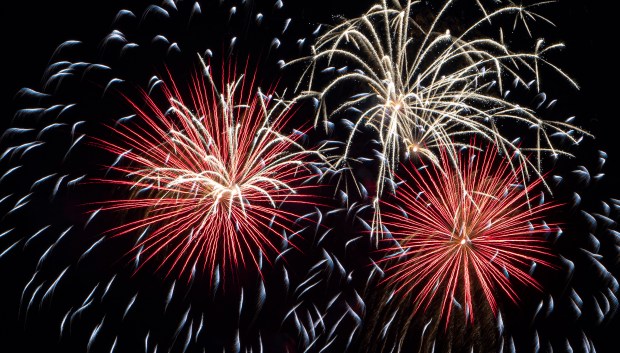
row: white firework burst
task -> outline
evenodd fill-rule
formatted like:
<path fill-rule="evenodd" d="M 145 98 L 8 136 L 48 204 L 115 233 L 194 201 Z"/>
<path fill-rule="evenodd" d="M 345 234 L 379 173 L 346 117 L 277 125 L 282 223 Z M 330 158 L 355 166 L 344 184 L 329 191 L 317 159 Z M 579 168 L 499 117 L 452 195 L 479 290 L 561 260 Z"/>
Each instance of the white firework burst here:
<path fill-rule="evenodd" d="M 439 149 L 448 147 L 447 157 L 456 163 L 456 151 L 462 147 L 470 147 L 471 136 L 494 143 L 503 154 L 517 156 L 511 161 L 513 170 L 520 170 L 523 181 L 541 176 L 543 155 L 571 155 L 560 148 L 552 139 L 558 136 L 578 144 L 581 135 L 588 133 L 566 122 L 544 120 L 535 110 L 521 106 L 510 98 L 509 84 L 529 87 L 536 83 L 536 90 L 540 91 L 540 67 L 547 66 L 577 89 L 577 83 L 544 57 L 546 53 L 564 46 L 560 44 L 546 45 L 542 39 L 535 42 L 533 52 L 513 52 L 506 43 L 501 26 L 497 38 L 481 35 L 481 30 L 500 17 L 515 16 L 514 27 L 520 19 L 531 34 L 528 19 L 550 21 L 531 11 L 537 4 L 528 7 L 508 5 L 488 11 L 480 4 L 480 15 L 462 29 L 450 31 L 449 18 L 454 1 L 447 0 L 427 25 L 424 18 L 428 11 L 420 1 L 407 1 L 403 6 L 382 0 L 360 17 L 344 21 L 320 36 L 310 56 L 287 63 L 310 62 L 304 73 L 308 86 L 299 94 L 299 99 L 312 98 L 317 106 L 314 126 L 323 125 L 327 131 L 332 127 L 334 119 L 341 118 L 347 127 L 346 141 L 330 159 L 330 167 L 342 176 L 352 169 L 351 163 L 360 161 L 353 155 L 354 143 L 363 131 L 371 131 L 379 148 L 375 153 L 378 167 L 373 204 L 375 212 L 371 233 L 375 233 L 381 226 L 378 198 L 382 195 L 386 186 L 394 185 L 391 178 L 402 158 L 419 157 L 439 166 Z M 507 122 L 529 127 L 524 132 L 533 143 L 527 145 L 508 137 L 500 126 Z M 354 185 L 361 188 L 353 175 Z M 539 93 L 543 102 L 547 95 Z M 354 92 L 347 97 L 343 92 Z"/>

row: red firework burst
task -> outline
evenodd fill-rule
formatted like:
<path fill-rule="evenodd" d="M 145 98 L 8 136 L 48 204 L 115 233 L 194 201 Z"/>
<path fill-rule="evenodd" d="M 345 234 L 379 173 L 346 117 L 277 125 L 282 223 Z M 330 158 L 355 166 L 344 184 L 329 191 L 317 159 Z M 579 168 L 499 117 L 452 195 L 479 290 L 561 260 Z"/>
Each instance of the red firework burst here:
<path fill-rule="evenodd" d="M 472 148 L 468 154 L 460 154 L 457 168 L 443 153 L 441 166 L 416 167 L 405 168 L 408 179 L 396 191 L 396 206 L 388 205 L 389 211 L 384 213 L 386 241 L 393 245 L 384 250 L 389 254 L 383 261 L 389 263 L 386 280 L 394 284 L 397 293 L 406 294 L 413 293 L 415 311 L 428 309 L 434 300 L 440 301 L 439 318 L 445 317 L 446 328 L 452 314 L 453 300 L 464 304 L 464 314 L 474 323 L 474 291 L 482 290 L 485 300 L 495 315 L 498 309 L 497 296 L 504 295 L 514 302 L 518 302 L 518 294 L 513 286 L 516 282 L 541 289 L 540 284 L 527 272 L 533 262 L 546 266 L 552 266 L 548 261 L 551 257 L 542 235 L 551 229 L 542 219 L 544 212 L 555 205 L 542 204 L 530 196 L 541 180 L 524 185 L 519 183 L 519 171 L 512 171 L 508 160 L 498 158 L 495 148 L 489 147 L 478 155 Z M 533 207 L 535 201 L 540 204 Z"/>
<path fill-rule="evenodd" d="M 292 114 L 290 104 L 273 97 L 273 90 L 264 94 L 254 87 L 254 76 L 249 81 L 229 68 L 222 70 L 221 93 L 212 79 L 210 67 L 203 64 L 205 73 L 194 75 L 190 89 L 190 105 L 184 102 L 175 82 L 162 87 L 169 104 L 163 110 L 144 92 L 145 109 L 130 101 L 138 120 L 112 129 L 120 142 L 97 140 L 96 144 L 116 155 L 124 163 L 110 167 L 126 178 L 97 180 L 139 190 L 126 199 L 115 200 L 104 203 L 103 210 L 141 210 L 143 217 L 110 230 L 114 236 L 145 233 L 130 252 L 141 259 L 141 264 L 158 259 L 157 270 L 169 265 L 168 275 L 176 268 L 182 273 L 190 272 L 190 279 L 197 270 L 210 273 L 213 279 L 220 264 L 226 275 L 230 275 L 248 262 L 260 269 L 262 254 L 269 262 L 269 255 L 279 254 L 275 241 L 288 241 L 282 231 L 292 232 L 289 228 L 298 216 L 280 207 L 285 203 L 310 203 L 304 192 L 308 188 L 301 183 L 311 177 L 308 167 L 312 155 L 319 153 L 306 150 L 298 143 L 303 134 L 295 130 L 288 135 L 281 132 Z"/>

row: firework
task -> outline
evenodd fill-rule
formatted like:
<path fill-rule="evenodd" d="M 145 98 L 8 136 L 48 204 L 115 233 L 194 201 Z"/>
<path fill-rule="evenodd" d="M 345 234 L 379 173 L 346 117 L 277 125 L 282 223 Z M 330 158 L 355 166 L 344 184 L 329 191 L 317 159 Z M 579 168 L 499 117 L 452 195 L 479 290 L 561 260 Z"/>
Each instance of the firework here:
<path fill-rule="evenodd" d="M 545 295 L 519 308 L 522 315 L 506 312 L 504 317 L 505 327 L 504 338 L 505 348 L 515 347 L 517 351 L 526 350 L 530 347 L 539 347 L 543 350 L 584 352 L 607 348 L 596 339 L 602 332 L 613 332 L 613 320 L 618 308 L 618 261 L 620 252 L 617 224 L 619 217 L 616 199 L 601 199 L 599 190 L 605 187 L 603 168 L 608 155 L 602 151 L 587 151 L 562 171 L 558 171 L 552 178 L 553 197 L 567 204 L 555 218 L 561 220 L 560 230 L 551 237 L 553 252 L 557 254 L 557 269 L 552 277 L 545 280 Z M 519 323 L 519 315 L 527 318 Z"/>
<path fill-rule="evenodd" d="M 111 166 L 126 178 L 101 181 L 127 186 L 138 191 L 133 198 L 106 202 L 102 210 L 144 210 L 144 216 L 109 231 L 117 236 L 133 233 L 147 233 L 132 250 L 144 263 L 161 256 L 159 268 L 170 263 L 169 274 L 175 266 L 182 272 L 208 271 L 213 278 L 217 266 L 233 271 L 250 263 L 259 268 L 260 254 L 279 254 L 277 243 L 287 240 L 280 228 L 294 234 L 291 226 L 299 216 L 280 209 L 282 203 L 312 203 L 306 187 L 299 185 L 310 178 L 307 157 L 319 154 L 304 150 L 298 141 L 303 135 L 298 131 L 286 136 L 281 131 L 292 113 L 288 104 L 273 97 L 273 92 L 254 91 L 254 78 L 241 75 L 234 81 L 226 83 L 221 93 L 217 90 L 208 66 L 204 66 L 205 77 L 194 77 L 191 89 L 191 106 L 183 102 L 176 85 L 163 89 L 171 107 L 162 110 L 145 94 L 149 112 L 133 105 L 144 124 L 128 124 L 113 129 L 121 143 L 98 142 L 102 147 L 128 162 L 127 167 Z"/>
<path fill-rule="evenodd" d="M 516 5 L 511 1 L 380 1 L 361 17 L 353 4 L 268 1 L 164 1 L 129 4 L 117 13 L 107 35 L 96 45 L 84 34 L 57 47 L 38 87 L 21 89 L 15 98 L 20 109 L 1 138 L 0 268 L 12 269 L 2 278 L 7 311 L 0 315 L 0 329 L 24 351 L 103 352 L 405 352 L 500 352 L 601 351 L 618 307 L 618 199 L 600 201 L 598 193 L 614 183 L 600 185 L 606 153 L 581 155 L 593 142 L 568 119 L 563 123 L 546 120 L 556 102 L 541 91 L 547 77 L 559 78 L 557 85 L 577 86 L 548 60 L 558 46 L 539 41 L 538 25 L 548 21 L 535 13 L 542 4 Z M 528 239 L 523 247 L 492 244 L 506 252 L 467 253 L 469 260 L 481 259 L 489 278 L 479 277 L 471 261 L 467 287 L 463 266 L 453 282 L 442 281 L 459 262 L 445 262 L 445 277 L 429 275 L 439 265 L 408 275 L 405 269 L 423 265 L 425 250 L 457 256 L 456 243 L 473 248 L 481 239 L 463 239 L 463 234 L 489 232 L 502 224 L 469 221 L 469 229 L 444 216 L 445 246 L 439 245 L 437 233 L 427 232 L 443 215 L 422 204 L 447 193 L 433 188 L 450 184 L 457 193 L 475 184 L 489 195 L 452 196 L 464 206 L 453 216 L 461 219 L 508 198 L 520 198 L 506 218 L 523 217 L 513 239 Z M 222 66 L 187 78 L 197 54 L 207 62 L 250 56 L 244 76 Z M 277 88 L 298 85 L 296 90 L 257 90 L 256 79 L 281 77 Z M 355 13 L 334 27 L 312 23 L 335 13 Z M 587 36 L 590 27 L 579 14 L 570 20 Z M 300 61 L 305 74 L 278 71 Z M 553 208 L 541 200 L 550 198 L 567 206 Z M 293 104 L 293 94 L 316 105 Z M 504 173 L 502 186 L 490 186 L 498 174 Z M 482 153 L 472 136 L 494 152 Z M 325 186 L 337 179 L 335 198 Z M 556 160 L 556 156 L 570 153 L 579 158 Z M 589 102 L 588 115 L 603 106 Z M 393 207 L 388 202 L 406 199 L 411 202 Z M 500 169 L 485 171 L 483 160 Z M 375 252 L 382 237 L 385 252 Z M 298 131 L 310 123 L 319 129 Z M 590 66 L 578 61 L 577 70 Z M 482 181 L 471 176 L 491 175 Z"/>
<path fill-rule="evenodd" d="M 250 7 L 199 1 L 178 3 L 170 2 L 120 10 L 108 35 L 102 38 L 97 56 L 87 50 L 88 43 L 71 40 L 59 45 L 44 74 L 42 87 L 21 90 L 14 126 L 3 135 L 2 187 L 11 192 L 2 196 L 3 215 L 0 260 L 20 265 L 6 298 L 15 305 L 15 314 L 2 316 L 20 338 L 22 328 L 42 334 L 40 341 L 25 340 L 25 348 L 38 346 L 66 351 L 143 351 L 262 350 L 289 344 L 274 330 L 290 308 L 285 298 L 289 287 L 297 286 L 297 269 L 287 267 L 289 259 L 305 255 L 294 248 L 305 241 L 308 231 L 319 227 L 321 213 L 308 193 L 316 169 L 313 160 L 317 155 L 300 147 L 308 137 L 299 128 L 293 109 L 271 89 L 259 93 L 252 81 L 222 67 L 223 79 L 198 75 L 191 84 L 173 85 L 171 77 L 184 81 L 198 54 L 206 61 L 215 56 L 226 62 L 232 57 L 271 50 L 272 56 L 253 55 L 250 67 L 259 66 L 263 78 L 280 70 L 272 57 L 279 51 L 270 45 L 275 31 L 281 37 L 283 28 L 280 8 Z M 200 246 L 200 235 L 236 237 L 205 250 Z M 180 224 L 184 212 L 218 222 Z M 226 192 L 227 181 L 239 181 L 239 191 Z M 213 28 L 213 19 L 225 19 L 225 26 Z M 171 71 L 164 81 L 152 73 Z M 136 98 L 135 87 L 145 87 L 145 93 Z M 162 222 L 165 217 L 178 226 L 173 229 Z M 303 227 L 306 218 L 312 218 L 311 226 Z M 204 152 L 214 157 L 204 162 Z M 234 284 L 223 290 L 224 282 Z M 220 122 L 216 127 L 205 123 Z"/>
<path fill-rule="evenodd" d="M 379 230 L 381 222 L 378 200 L 387 184 L 391 189 L 391 179 L 402 157 L 419 157 L 439 166 L 438 150 L 443 149 L 454 165 L 457 157 L 452 151 L 469 144 L 461 137 L 475 135 L 498 146 L 502 153 L 517 155 L 510 161 L 512 169 L 521 171 L 525 180 L 534 175 L 540 178 L 542 154 L 556 156 L 569 154 L 555 147 L 552 137 L 562 136 L 576 143 L 580 140 L 574 133 L 584 133 L 568 123 L 543 120 L 534 110 L 523 107 L 512 100 L 507 82 L 517 86 L 530 86 L 536 81 L 536 90 L 540 89 L 540 67 L 549 67 L 577 88 L 573 81 L 544 57 L 547 52 L 561 48 L 561 43 L 545 46 L 543 40 L 537 41 L 533 52 L 512 52 L 505 41 L 500 27 L 498 39 L 479 35 L 485 27 L 505 16 L 515 15 L 517 19 L 545 19 L 532 11 L 536 6 L 525 7 L 510 5 L 489 11 L 484 10 L 473 22 L 451 26 L 448 19 L 454 1 L 447 1 L 429 23 L 422 18 L 429 12 L 423 3 L 408 1 L 402 7 L 381 1 L 361 17 L 343 21 L 319 37 L 311 57 L 295 60 L 289 63 L 310 62 L 305 74 L 308 78 L 308 89 L 300 94 L 300 98 L 312 97 L 317 105 L 315 124 L 330 129 L 334 119 L 341 118 L 347 129 L 347 136 L 340 153 L 333 154 L 330 160 L 331 167 L 339 173 L 351 172 L 363 160 L 354 154 L 356 140 L 367 140 L 362 131 L 371 131 L 375 139 L 375 157 L 378 165 L 373 204 L 377 214 L 372 225 L 373 231 Z M 507 121 L 526 126 L 533 132 L 533 146 L 521 145 L 504 134 L 499 126 Z M 533 153 L 537 157 L 531 162 L 525 155 Z"/>
<path fill-rule="evenodd" d="M 466 155 L 459 157 L 459 171 L 444 160 L 441 170 L 435 166 L 417 169 L 407 168 L 407 182 L 397 189 L 394 206 L 388 206 L 391 211 L 384 214 L 386 227 L 397 244 L 387 248 L 389 255 L 383 262 L 390 262 L 386 271 L 390 274 L 386 279 L 400 295 L 413 294 L 415 310 L 427 311 L 436 298 L 439 305 L 439 317 L 449 322 L 455 306 L 452 301 L 459 302 L 470 322 L 474 323 L 475 309 L 474 292 L 482 291 L 486 303 L 494 313 L 498 312 L 498 296 L 505 296 L 515 303 L 520 299 L 514 286 L 518 283 L 542 289 L 541 285 L 528 272 L 533 263 L 551 267 L 550 253 L 541 234 L 548 233 L 555 225 L 545 223 L 541 216 L 551 207 L 547 204 L 530 205 L 537 200 L 527 197 L 540 182 L 536 181 L 526 186 L 519 184 L 519 179 L 505 159 L 497 163 L 497 152 L 491 147 L 487 152 L 477 155 L 472 150 Z"/>

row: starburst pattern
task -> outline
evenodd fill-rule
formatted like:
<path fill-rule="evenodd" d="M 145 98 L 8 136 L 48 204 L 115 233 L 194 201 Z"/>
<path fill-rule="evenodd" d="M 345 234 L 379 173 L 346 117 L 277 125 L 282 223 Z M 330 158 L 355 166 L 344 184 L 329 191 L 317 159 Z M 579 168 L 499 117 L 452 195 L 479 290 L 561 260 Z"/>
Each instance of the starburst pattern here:
<path fill-rule="evenodd" d="M 469 320 L 473 323 L 475 307 L 474 292 L 482 291 L 486 303 L 495 314 L 498 310 L 498 295 L 506 296 L 515 303 L 520 298 L 515 286 L 518 282 L 542 290 L 542 286 L 527 272 L 533 262 L 543 266 L 552 266 L 551 255 L 542 236 L 556 225 L 544 223 L 543 214 L 554 205 L 545 204 L 531 205 L 537 199 L 527 197 L 541 182 L 536 181 L 526 186 L 520 185 L 518 177 L 504 158 L 498 161 L 496 149 L 490 148 L 479 156 L 471 149 L 464 155 L 459 155 L 458 171 L 444 157 L 441 169 L 433 165 L 416 169 L 411 167 L 407 169 L 406 183 L 396 190 L 395 205 L 386 205 L 391 211 L 384 214 L 387 229 L 397 244 L 385 249 L 390 254 L 382 262 L 389 262 L 387 281 L 400 293 L 413 295 L 415 310 L 426 310 L 438 299 L 440 316 L 448 322 L 452 314 L 454 301 L 461 303 Z"/>
<path fill-rule="evenodd" d="M 97 140 L 97 144 L 116 155 L 124 164 L 110 167 L 127 178 L 98 181 L 127 186 L 135 191 L 133 197 L 105 202 L 103 210 L 145 210 L 138 220 L 128 222 L 108 232 L 117 236 L 138 232 L 147 232 L 132 251 L 135 256 L 144 258 L 143 264 L 160 256 L 158 269 L 170 264 L 168 274 L 176 267 L 182 272 L 208 271 L 212 277 L 219 265 L 233 272 L 251 263 L 259 269 L 262 255 L 279 253 L 274 241 L 284 240 L 281 229 L 293 233 L 289 228 L 298 216 L 281 208 L 282 203 L 313 203 L 305 192 L 310 187 L 300 185 L 312 177 L 306 164 L 311 156 L 318 156 L 317 152 L 307 151 L 298 141 L 302 135 L 298 130 L 289 135 L 281 133 L 293 109 L 286 102 L 276 99 L 271 91 L 266 94 L 254 89 L 254 78 L 241 75 L 232 82 L 225 81 L 232 75 L 222 75 L 224 91 L 218 92 L 209 67 L 204 64 L 204 75 L 196 75 L 190 88 L 192 105 L 185 104 L 175 83 L 163 89 L 170 105 L 169 109 L 162 109 L 145 94 L 146 110 L 133 102 L 133 107 L 144 124 L 130 124 L 111 129 L 121 139 L 119 143 Z"/>

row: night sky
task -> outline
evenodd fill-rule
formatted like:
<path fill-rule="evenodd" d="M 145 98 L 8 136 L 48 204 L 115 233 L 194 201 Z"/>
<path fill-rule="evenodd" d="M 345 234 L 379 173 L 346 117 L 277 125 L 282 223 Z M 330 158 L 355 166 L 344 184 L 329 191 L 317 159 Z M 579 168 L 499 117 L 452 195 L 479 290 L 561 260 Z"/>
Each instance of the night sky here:
<path fill-rule="evenodd" d="M 170 287 L 170 278 L 150 277 L 147 270 L 133 276 L 124 264 L 128 261 L 114 249 L 126 244 L 122 242 L 105 247 L 99 255 L 76 266 L 70 278 L 55 291 L 53 301 L 32 305 L 25 324 L 19 303 L 22 290 L 29 280 L 45 247 L 36 244 L 26 251 L 14 249 L 0 261 L 0 352 L 84 352 L 93 327 L 105 316 L 110 322 L 105 329 L 112 332 L 113 310 L 122 312 L 134 293 L 138 293 L 139 303 L 120 330 L 130 337 L 116 352 L 144 352 L 145 334 L 141 322 L 156 322 L 157 329 L 148 333 L 151 342 L 162 341 L 159 351 L 181 352 L 184 338 L 175 336 L 176 325 L 190 303 L 193 315 L 201 311 L 216 322 L 196 345 L 190 345 L 188 352 L 200 352 L 201 341 L 206 351 L 221 351 L 221 344 L 234 351 L 227 342 L 236 325 L 230 313 L 236 311 L 238 292 L 232 289 L 211 303 L 209 285 L 205 283 L 186 284 L 181 280 L 169 310 L 177 313 L 175 322 L 167 322 L 170 315 L 150 312 L 150 308 L 160 306 Z M 569 175 L 579 165 L 592 166 L 599 149 L 608 154 L 604 170 L 605 176 L 595 187 L 587 188 L 578 183 L 558 189 L 558 202 L 569 204 L 573 190 L 582 190 L 583 208 L 595 213 L 599 200 L 620 199 L 620 148 L 616 129 L 618 64 L 610 49 L 616 46 L 617 21 L 613 12 L 600 2 L 561 0 L 544 8 L 541 12 L 556 24 L 556 28 L 541 24 L 534 33 L 554 42 L 562 41 L 567 47 L 552 55 L 552 60 L 581 86 L 577 91 L 553 76 L 542 84 L 549 97 L 559 99 L 556 108 L 549 116 L 561 119 L 574 115 L 576 124 L 594 135 L 595 139 L 586 139 L 579 150 L 574 150 L 577 158 L 552 166 L 551 174 Z M 3 107 L 0 131 L 15 125 L 13 115 L 25 105 L 15 94 L 23 87 L 40 89 L 42 76 L 54 51 L 60 43 L 73 38 L 88 44 L 84 56 L 96 62 L 99 41 L 111 31 L 112 18 L 129 2 L 119 0 L 97 1 L 13 1 L 3 4 Z M 259 72 L 259 81 L 269 85 L 271 78 L 278 78 L 280 87 L 296 84 L 296 79 L 289 73 L 280 76 L 276 63 L 280 56 L 288 59 L 300 55 L 293 44 L 297 38 L 308 37 L 318 23 L 335 24 L 343 16 L 349 18 L 363 14 L 373 2 L 364 0 L 285 1 L 283 9 L 275 11 L 271 1 L 257 1 L 256 7 L 266 14 L 266 27 L 255 33 L 252 25 L 245 26 L 243 15 L 231 22 L 223 15 L 210 16 L 208 23 L 212 48 L 224 47 L 231 33 L 241 33 L 242 55 L 250 55 L 253 64 L 264 65 Z M 14 227 L 16 223 L 33 224 L 24 234 L 12 234 L 0 238 L 0 252 L 22 237 L 28 237 L 42 225 L 58 222 L 60 231 L 68 225 L 84 223 L 85 205 L 111 190 L 96 186 L 86 186 L 80 195 L 63 195 L 46 209 L 46 198 L 31 202 L 24 214 L 0 217 L 1 232 Z M 246 338 L 255 333 L 253 325 L 260 326 L 266 352 L 301 352 L 289 322 L 281 326 L 279 317 L 292 307 L 283 287 L 269 284 L 278 282 L 280 268 L 275 266 L 264 274 L 268 294 L 287 300 L 268 299 L 262 314 L 242 316 Z M 113 292 L 112 297 L 78 320 L 70 335 L 58 339 L 59 324 L 68 308 L 80 305 L 98 280 L 102 281 L 101 288 L 118 271 L 128 272 L 119 276 L 116 285 L 123 289 Z M 99 101 L 101 86 L 94 82 L 85 92 L 73 87 L 66 94 L 76 93 L 88 103 L 77 114 L 93 112 L 88 121 L 105 120 L 108 112 L 119 118 L 127 108 L 110 94 Z M 162 73 L 161 61 L 147 59 L 142 66 L 139 61 L 120 67 L 119 74 L 135 79 L 129 91 L 135 94 L 135 87 L 145 87 L 151 75 Z M 68 170 L 77 174 L 94 167 L 100 175 L 103 165 L 111 163 L 110 156 L 89 147 L 78 150 Z M 613 345 L 620 328 L 617 314 L 615 319 L 589 332 L 598 352 L 614 352 Z M 78 258 L 85 244 L 65 245 L 50 260 L 48 278 L 53 281 L 71 257 Z M 306 270 L 321 258 L 321 250 L 305 250 L 307 258 L 293 257 L 288 264 L 292 281 L 303 282 Z M 290 29 L 281 37 L 288 38 L 277 52 L 268 49 L 275 27 L 285 18 L 292 18 Z M 371 250 L 362 246 L 352 251 L 343 262 L 348 269 L 360 265 L 364 274 L 369 268 L 365 260 L 355 260 Z M 333 219 L 324 226 L 335 228 L 346 239 L 352 239 L 359 226 Z M 473 339 L 457 339 L 453 337 L 468 332 L 454 326 L 446 341 L 466 343 L 485 339 L 485 327 L 477 328 Z M 318 302 L 335 293 L 344 282 L 330 277 L 322 290 L 313 294 Z M 525 328 L 512 328 L 519 352 L 532 352 Z M 91 348 L 91 352 L 108 352 L 115 334 L 105 331 Z M 259 293 L 256 277 L 250 274 L 236 279 L 247 285 L 246 297 Z M 96 222 L 88 232 L 76 226 L 92 243 L 109 225 Z M 555 337 L 563 329 L 561 315 L 540 329 Z M 519 317 L 515 308 L 508 309 L 506 325 L 527 325 L 527 318 Z M 317 191 L 317 202 L 327 210 L 336 204 L 329 192 Z M 367 346 L 363 337 L 357 336 L 349 351 L 380 351 Z M 20 188 L 20 179 L 0 184 L 2 197 Z M 52 172 L 56 162 L 33 159 L 30 168 L 46 168 Z M 608 269 L 617 279 L 620 274 L 618 258 L 607 259 Z M 193 67 L 172 67 L 172 71 L 181 75 L 193 74 L 196 62 Z M 577 273 L 576 286 L 589 287 L 588 283 L 587 274 Z M 581 231 L 578 218 L 570 216 L 565 227 L 575 226 L 575 234 Z M 141 13 L 148 1 L 131 1 L 131 8 Z M 338 342 L 323 352 L 341 352 L 344 343 Z M 365 296 L 370 312 L 379 295 Z M 525 313 L 538 303 L 526 301 L 522 306 Z M 167 65 L 192 62 L 184 57 Z M 323 245 L 341 246 L 343 241 L 334 240 Z M 311 118 L 300 120 L 306 127 L 311 126 Z M 617 256 L 618 252 L 604 250 L 600 253 Z M 571 216 L 580 212 L 565 206 Z M 60 145 L 48 147 L 62 152 L 64 147 Z M 11 208 L 3 204 L 0 216 Z M 452 350 L 457 352 L 470 350 L 456 346 Z M 307 240 L 301 242 L 301 247 L 312 245 Z M 601 247 L 614 245 L 603 240 Z M 326 314 L 326 321 L 338 319 Z M 352 294 L 343 288 L 343 297 Z M 228 1 L 224 1 L 223 9 L 229 8 Z M 191 37 L 188 43 L 201 39 Z M 558 285 L 550 278 L 551 287 Z M 459 19 L 451 19 L 457 27 Z M 532 98 L 524 93 L 526 102 Z M 153 352 L 152 342 L 147 350 Z"/>

